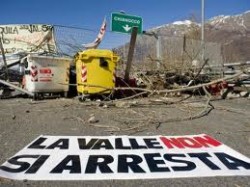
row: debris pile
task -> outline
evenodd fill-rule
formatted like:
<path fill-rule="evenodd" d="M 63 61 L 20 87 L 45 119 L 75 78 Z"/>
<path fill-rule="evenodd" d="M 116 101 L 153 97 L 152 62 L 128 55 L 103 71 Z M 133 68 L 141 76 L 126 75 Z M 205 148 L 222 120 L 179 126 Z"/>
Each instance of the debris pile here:
<path fill-rule="evenodd" d="M 130 48 L 126 65 L 125 76 L 118 76 L 119 56 L 113 51 L 89 48 L 85 50 L 80 50 L 71 58 L 57 54 L 57 48 L 53 32 L 53 26 L 47 25 L 14 25 L 12 30 L 16 32 L 10 34 L 9 38 L 5 36 L 1 38 L 0 79 L 0 95 L 2 99 L 19 95 L 33 97 L 33 99 L 39 99 L 48 97 L 52 98 L 60 96 L 67 97 L 74 97 L 78 96 L 80 100 L 84 101 L 88 98 L 92 98 L 106 100 L 135 98 L 140 96 L 147 97 L 155 95 L 166 96 L 180 96 L 183 94 L 192 94 L 219 96 L 225 99 L 227 95 L 233 93 L 242 96 L 249 96 L 250 71 L 249 68 L 250 62 L 244 62 L 228 64 L 224 64 L 223 78 L 217 78 L 206 73 L 208 59 L 206 59 L 201 67 L 197 72 L 191 71 L 181 72 L 160 70 L 141 71 L 133 72 L 132 76 L 129 76 L 132 64 L 134 47 L 137 32 L 135 30 L 131 35 Z M 13 51 L 9 51 L 15 46 L 19 50 Z M 22 40 L 20 43 L 16 42 L 12 43 L 12 39 L 16 41 Z M 101 29 L 105 31 L 105 22 Z M 10 30 L 9 26 L 4 26 L 5 29 Z M 14 91 L 19 91 L 15 94 L 12 94 Z M 100 42 L 96 44 L 95 48 L 99 45 Z M 103 31 L 101 36 L 103 38 Z"/>

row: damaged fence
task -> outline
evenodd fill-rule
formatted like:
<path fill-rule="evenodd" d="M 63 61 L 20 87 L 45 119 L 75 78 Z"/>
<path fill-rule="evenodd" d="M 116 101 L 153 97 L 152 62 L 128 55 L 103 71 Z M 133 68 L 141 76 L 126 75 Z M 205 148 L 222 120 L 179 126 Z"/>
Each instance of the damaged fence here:
<path fill-rule="evenodd" d="M 194 72 L 198 70 L 203 64 L 201 42 L 197 40 L 189 39 L 182 37 L 172 37 L 164 35 L 147 35 L 138 35 L 134 55 L 134 59 L 133 64 L 136 70 L 148 71 L 157 70 L 171 71 L 176 72 L 181 74 L 187 73 L 191 71 Z M 205 42 L 205 51 L 204 58 L 209 60 L 207 64 L 202 73 L 208 73 L 212 75 L 222 76 L 223 61 L 221 53 L 221 45 L 217 43 Z M 122 61 L 126 63 L 127 58 L 128 50 L 129 45 L 127 44 L 116 48 L 117 53 L 122 57 Z"/>
<path fill-rule="evenodd" d="M 59 54 L 72 57 L 79 51 L 83 50 L 83 46 L 84 44 L 92 42 L 93 39 L 95 38 L 98 31 L 93 30 L 89 29 L 82 28 L 76 27 L 72 27 L 57 25 L 55 25 L 54 28 L 55 39 L 57 48 Z"/>

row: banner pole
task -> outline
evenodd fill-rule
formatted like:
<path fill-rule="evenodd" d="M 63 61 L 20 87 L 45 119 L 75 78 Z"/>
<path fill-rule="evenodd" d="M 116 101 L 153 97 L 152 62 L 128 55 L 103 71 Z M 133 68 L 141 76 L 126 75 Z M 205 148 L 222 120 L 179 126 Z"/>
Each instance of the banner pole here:
<path fill-rule="evenodd" d="M 3 63 L 4 61 L 5 73 L 5 80 L 9 81 L 9 75 L 7 63 L 5 54 L 3 45 L 2 41 L 2 37 L 0 37 L 0 47 L 2 55 Z"/>

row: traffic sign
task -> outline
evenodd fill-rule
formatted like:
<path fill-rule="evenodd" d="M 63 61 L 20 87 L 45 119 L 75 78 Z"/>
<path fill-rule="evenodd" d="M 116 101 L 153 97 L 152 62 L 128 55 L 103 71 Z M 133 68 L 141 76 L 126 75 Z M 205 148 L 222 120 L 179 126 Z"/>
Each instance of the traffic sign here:
<path fill-rule="evenodd" d="M 111 31 L 125 33 L 131 33 L 133 27 L 138 27 L 138 33 L 142 33 L 142 21 L 143 21 L 141 17 L 130 15 L 125 14 L 121 13 L 112 13 L 111 16 Z"/>

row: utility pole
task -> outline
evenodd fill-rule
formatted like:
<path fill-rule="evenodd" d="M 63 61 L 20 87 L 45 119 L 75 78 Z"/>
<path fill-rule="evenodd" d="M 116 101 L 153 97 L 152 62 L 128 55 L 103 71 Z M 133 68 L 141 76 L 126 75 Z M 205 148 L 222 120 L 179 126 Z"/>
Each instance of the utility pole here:
<path fill-rule="evenodd" d="M 205 13 L 205 0 L 201 0 L 201 39 L 202 55 L 202 60 L 204 63 L 204 60 L 205 46 L 204 41 L 204 25 L 205 15 L 204 17 Z"/>

